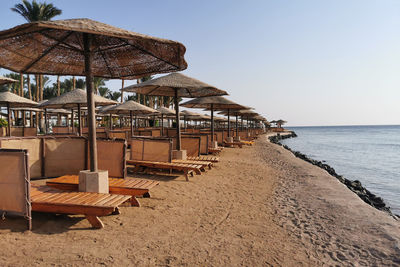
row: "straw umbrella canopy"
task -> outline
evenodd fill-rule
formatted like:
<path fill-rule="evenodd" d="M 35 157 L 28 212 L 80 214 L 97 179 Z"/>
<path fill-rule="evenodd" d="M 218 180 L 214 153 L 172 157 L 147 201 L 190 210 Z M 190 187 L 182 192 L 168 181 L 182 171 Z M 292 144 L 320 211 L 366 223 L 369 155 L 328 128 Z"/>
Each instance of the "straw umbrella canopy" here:
<path fill-rule="evenodd" d="M 0 32 L 0 66 L 21 73 L 86 76 L 89 130 L 90 168 L 92 172 L 98 171 L 93 84 L 93 77 L 134 79 L 149 75 L 183 70 L 187 68 L 187 64 L 184 59 L 185 47 L 177 42 L 153 37 L 125 30 L 95 21 L 87 19 L 68 19 L 70 20 L 40 21 L 23 24 L 7 30 Z"/>
<path fill-rule="evenodd" d="M 104 112 L 108 113 L 117 114 L 128 114 L 129 112 L 130 118 L 131 133 L 133 136 L 133 122 L 132 124 L 133 118 L 133 114 L 138 115 L 144 115 L 158 113 L 158 111 L 149 107 L 143 105 L 135 101 L 131 100 L 130 100 L 120 104 L 112 107 L 104 111 Z"/>
<path fill-rule="evenodd" d="M 172 73 L 165 76 L 154 79 L 127 87 L 121 89 L 122 91 L 159 96 L 173 96 L 175 103 L 177 131 L 177 150 L 181 150 L 181 139 L 180 126 L 179 97 L 190 98 L 221 95 L 227 95 L 227 92 L 193 78 L 184 75 L 180 73 Z"/>
<path fill-rule="evenodd" d="M 2 76 L 0 76 L 0 85 L 12 83 L 14 83 L 18 81 L 16 80 Z"/>
<path fill-rule="evenodd" d="M 164 134 L 164 115 L 169 116 L 175 115 L 175 111 L 171 109 L 164 107 L 159 107 L 158 109 L 157 107 L 157 111 L 161 114 L 161 136 L 165 135 Z"/>
<path fill-rule="evenodd" d="M 17 95 L 8 91 L 4 92 L 0 92 L 0 105 L 5 106 L 7 107 L 8 117 L 8 131 L 7 135 L 10 136 L 11 132 L 11 108 L 24 107 L 33 107 L 38 105 L 38 103 L 33 101 Z"/>
<path fill-rule="evenodd" d="M 82 135 L 81 118 L 81 108 L 87 106 L 87 92 L 82 89 L 76 89 L 71 91 L 70 91 L 59 96 L 51 99 L 40 104 L 39 107 L 44 108 L 47 114 L 47 108 L 59 108 L 63 109 L 67 108 L 72 109 L 77 106 L 78 110 L 78 132 L 80 137 Z M 118 102 L 97 95 L 93 96 L 94 105 L 100 106 L 111 105 L 115 104 Z M 73 120 L 73 111 L 72 113 L 72 122 Z"/>
<path fill-rule="evenodd" d="M 191 100 L 186 102 L 180 105 L 189 108 L 203 108 L 211 110 L 211 141 L 214 142 L 214 110 L 227 110 L 228 114 L 228 137 L 230 137 L 230 110 L 245 109 L 246 107 L 242 105 L 236 103 L 221 96 L 210 96 L 208 97 L 202 97 Z"/>

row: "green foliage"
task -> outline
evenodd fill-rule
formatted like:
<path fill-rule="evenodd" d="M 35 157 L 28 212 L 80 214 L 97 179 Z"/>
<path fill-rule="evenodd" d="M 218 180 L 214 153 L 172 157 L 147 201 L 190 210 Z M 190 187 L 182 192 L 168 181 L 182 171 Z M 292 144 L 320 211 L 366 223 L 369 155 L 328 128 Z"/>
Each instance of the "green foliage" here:
<path fill-rule="evenodd" d="M 6 120 L 2 118 L 0 118 L 0 128 L 5 127 L 9 126 L 8 125 L 8 124 L 7 120 Z"/>
<path fill-rule="evenodd" d="M 134 95 L 130 95 L 126 96 L 125 95 L 124 102 L 132 100 L 135 101 L 137 101 L 137 96 L 135 93 Z"/>
<path fill-rule="evenodd" d="M 38 21 L 47 21 L 58 15 L 62 14 L 61 10 L 53 6 L 53 4 L 48 4 L 44 2 L 39 2 L 39 3 L 34 0 L 31 3 L 27 0 L 23 0 L 21 4 L 16 4 L 11 10 L 19 14 L 23 17 L 29 22 Z"/>
<path fill-rule="evenodd" d="M 121 97 L 121 92 L 114 91 L 110 91 L 107 96 L 107 98 L 108 98 L 115 101 L 119 101 Z"/>
<path fill-rule="evenodd" d="M 153 79 L 153 76 L 149 75 L 150 76 L 145 76 L 139 79 L 140 82 L 143 82 Z"/>
<path fill-rule="evenodd" d="M 98 94 L 103 97 L 107 97 L 109 95 L 110 91 L 107 87 L 99 87 L 98 90 Z"/>

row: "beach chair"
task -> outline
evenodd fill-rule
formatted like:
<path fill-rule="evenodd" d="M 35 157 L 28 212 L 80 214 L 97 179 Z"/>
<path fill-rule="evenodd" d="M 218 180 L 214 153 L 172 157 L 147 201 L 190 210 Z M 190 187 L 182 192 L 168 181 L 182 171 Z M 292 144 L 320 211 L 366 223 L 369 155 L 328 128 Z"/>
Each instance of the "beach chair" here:
<path fill-rule="evenodd" d="M 181 163 L 185 164 L 198 165 L 202 166 L 201 169 L 202 172 L 206 171 L 205 170 L 205 168 L 211 169 L 213 165 L 213 163 L 209 161 L 200 161 L 187 159 L 185 160 L 181 160 L 176 159 L 172 160 L 172 163 Z"/>
<path fill-rule="evenodd" d="M 134 167 L 132 171 L 136 172 L 143 171 L 148 173 L 152 173 L 157 170 L 166 171 L 170 174 L 174 171 L 183 172 L 187 181 L 189 180 L 188 175 L 194 176 L 194 173 L 200 176 L 203 168 L 204 170 L 203 164 L 198 164 L 174 162 L 172 160 L 172 140 L 168 138 L 140 137 L 132 137 L 131 144 L 131 159 L 126 161 L 126 165 Z"/>
<path fill-rule="evenodd" d="M 66 192 L 46 186 L 31 185 L 31 203 L 32 211 L 61 214 L 78 215 L 84 215 L 93 228 L 99 229 L 105 227 L 99 217 L 114 214 L 120 214 L 118 206 L 127 201 L 132 197 L 130 196 L 100 193 L 82 192 Z"/>
<path fill-rule="evenodd" d="M 138 196 L 146 197 L 150 197 L 150 189 L 154 187 L 160 183 L 158 181 L 154 181 L 139 179 L 127 178 L 123 179 L 119 178 L 109 178 L 109 192 L 113 194 L 127 195 L 132 197 L 131 200 L 131 206 L 140 206 L 139 201 L 135 198 Z M 54 188 L 66 191 L 78 191 L 79 185 L 79 177 L 76 175 L 67 175 L 52 179 L 51 179 L 46 182 L 46 185 Z"/>
<path fill-rule="evenodd" d="M 214 163 L 215 163 L 219 162 L 219 158 L 214 156 L 204 156 L 192 157 L 188 156 L 187 159 L 187 160 L 200 161 L 208 161 Z"/>
<path fill-rule="evenodd" d="M 28 219 L 28 229 L 31 229 L 32 223 L 31 211 L 45 212 L 61 214 L 67 214 L 84 215 L 91 225 L 95 228 L 103 228 L 104 226 L 99 217 L 111 214 L 115 214 L 119 213 L 118 206 L 129 200 L 132 196 L 83 192 L 66 192 L 46 186 L 31 185 L 28 155 L 27 150 L 15 149 L 0 149 L 0 162 L 5 163 L 0 170 L 0 182 L 2 185 L 0 188 L 0 210 L 7 212 L 20 214 Z"/>

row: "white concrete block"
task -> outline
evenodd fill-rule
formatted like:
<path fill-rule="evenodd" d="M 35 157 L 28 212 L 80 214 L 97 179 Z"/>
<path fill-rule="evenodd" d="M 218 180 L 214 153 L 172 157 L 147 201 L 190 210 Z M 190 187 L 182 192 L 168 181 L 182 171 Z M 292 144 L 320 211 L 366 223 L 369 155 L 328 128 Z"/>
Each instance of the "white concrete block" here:
<path fill-rule="evenodd" d="M 187 151 L 185 150 L 174 150 L 172 151 L 173 155 L 172 154 L 173 159 L 186 160 L 187 160 Z"/>
<path fill-rule="evenodd" d="M 84 170 L 79 172 L 79 191 L 84 192 L 110 193 L 109 192 L 109 188 L 108 171 L 106 170 L 100 170 L 96 172 L 92 172 L 88 170 Z"/>

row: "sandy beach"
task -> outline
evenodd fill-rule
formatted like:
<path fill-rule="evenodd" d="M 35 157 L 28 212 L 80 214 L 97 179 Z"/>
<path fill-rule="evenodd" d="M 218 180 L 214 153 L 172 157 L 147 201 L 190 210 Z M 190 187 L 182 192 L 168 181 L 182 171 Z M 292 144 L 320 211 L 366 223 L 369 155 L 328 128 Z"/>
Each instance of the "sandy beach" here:
<path fill-rule="evenodd" d="M 400 265 L 400 223 L 390 216 L 367 205 L 337 180 L 321 169 L 299 159 L 283 148 L 268 142 L 266 136 L 261 136 L 254 146 L 241 149 L 225 149 L 220 156 L 221 161 L 211 170 L 186 182 L 183 177 L 141 176 L 160 181 L 160 185 L 151 191 L 152 198 L 139 199 L 143 207 L 122 207 L 120 215 L 104 217 L 105 229 L 92 231 L 88 222 L 79 216 L 61 216 L 33 213 L 33 232 L 25 231 L 25 220 L 10 218 L 0 221 L 0 266 L 52 266 L 56 265 L 119 266 L 135 265 L 140 266 L 272 266 L 391 266 Z"/>

